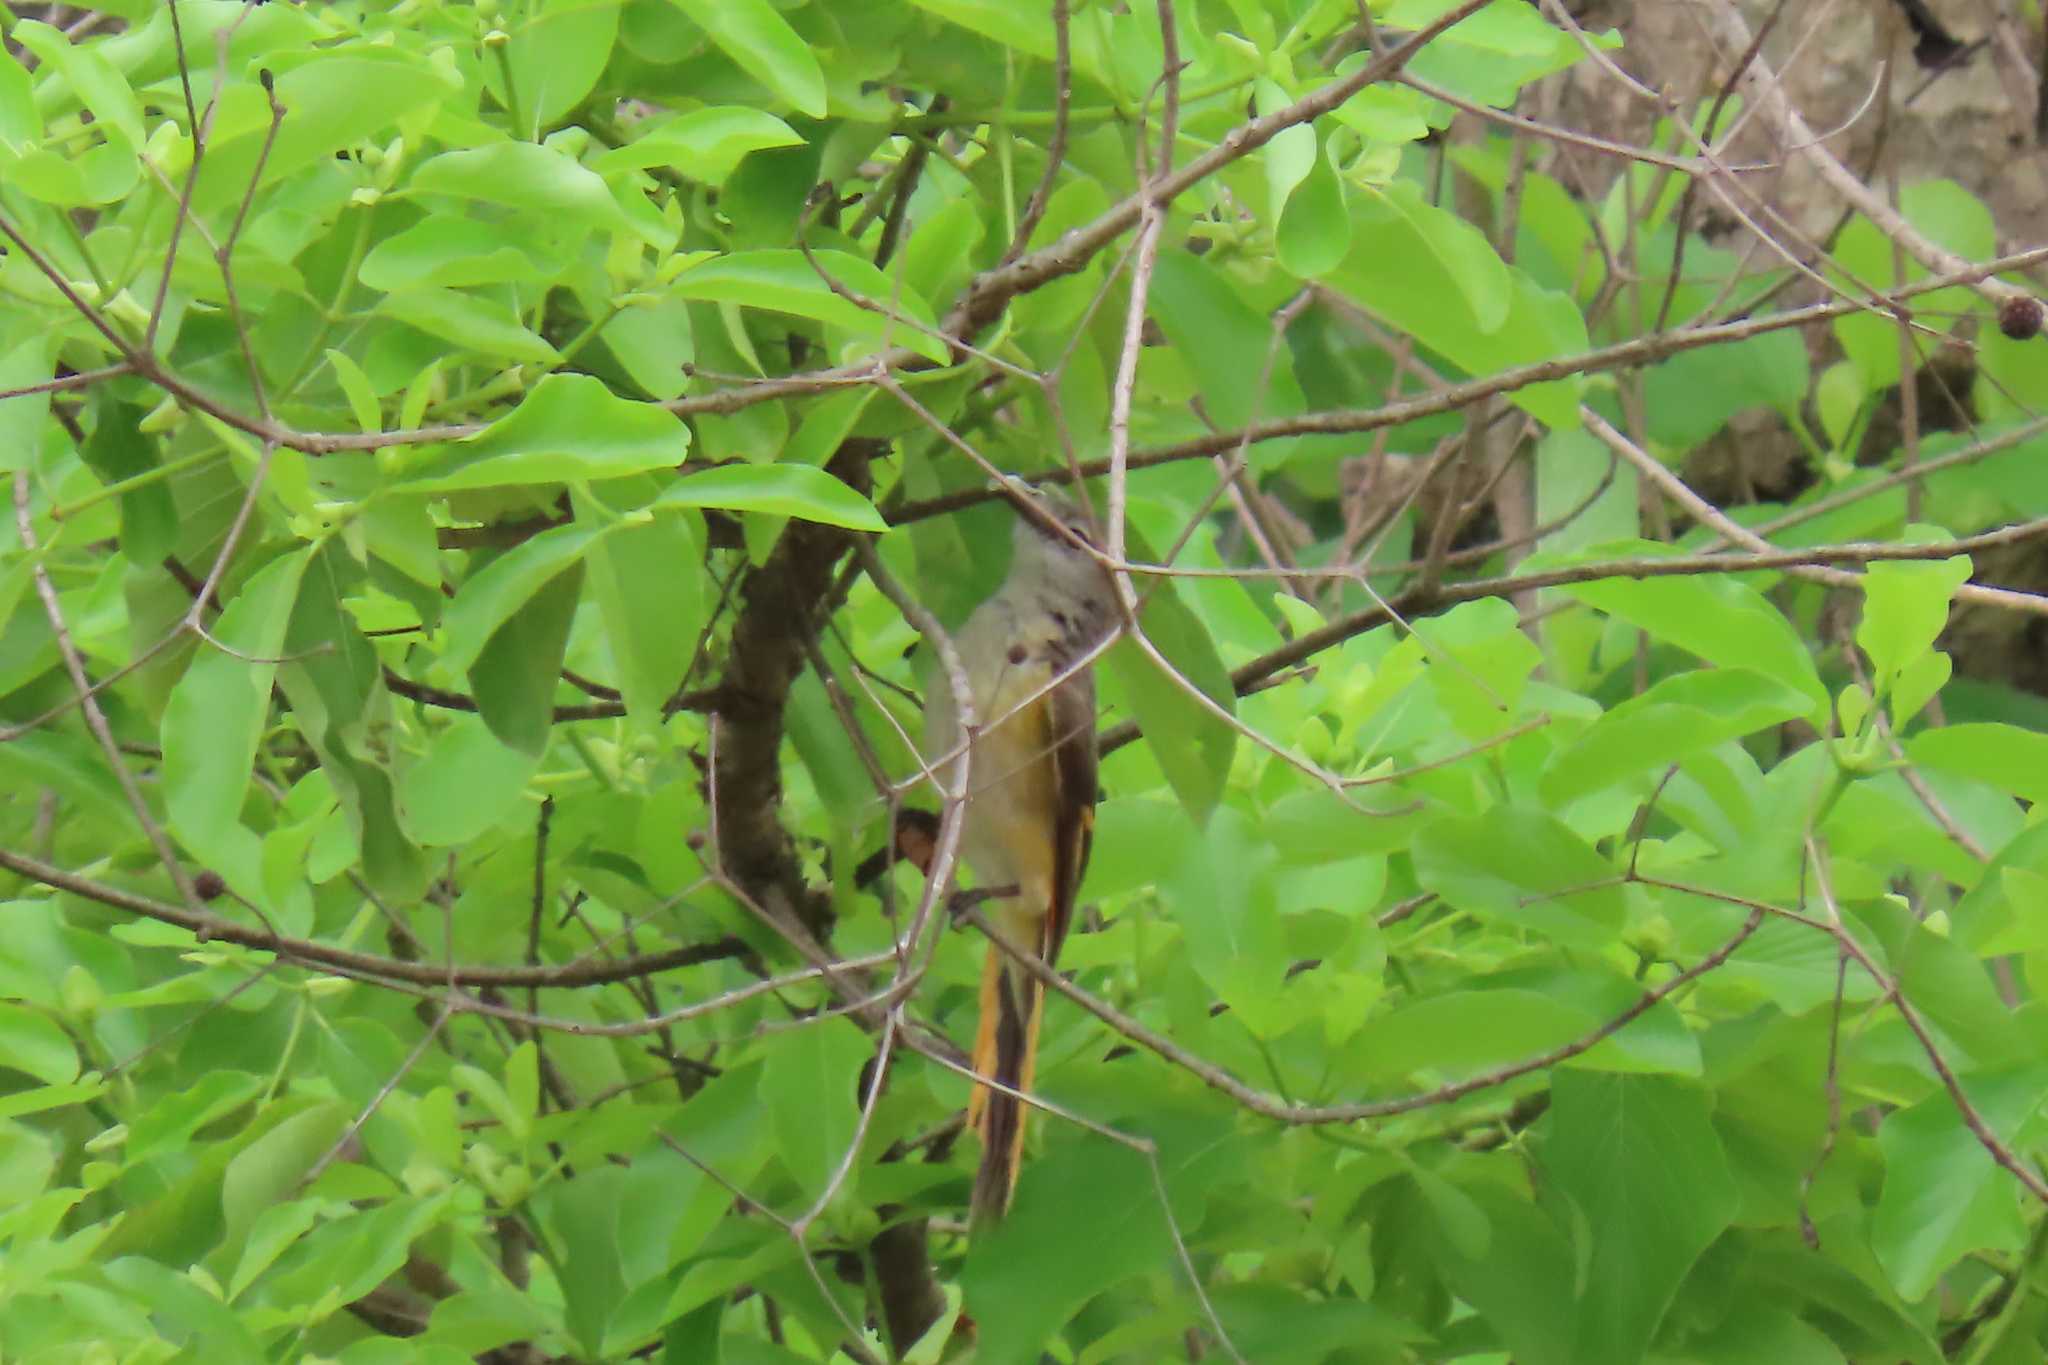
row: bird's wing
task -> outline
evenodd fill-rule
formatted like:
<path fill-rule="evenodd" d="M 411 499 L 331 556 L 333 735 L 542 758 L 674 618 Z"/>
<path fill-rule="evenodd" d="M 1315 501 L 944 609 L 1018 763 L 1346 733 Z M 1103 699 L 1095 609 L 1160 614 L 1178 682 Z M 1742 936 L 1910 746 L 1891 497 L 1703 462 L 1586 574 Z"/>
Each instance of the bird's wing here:
<path fill-rule="evenodd" d="M 1049 741 L 1052 747 L 1055 804 L 1053 893 L 1040 950 L 1048 964 L 1055 960 L 1071 923 L 1076 897 L 1091 852 L 1095 805 L 1098 797 L 1098 755 L 1096 733 L 1096 690 L 1092 671 L 1083 671 L 1060 682 L 1050 694 Z"/>

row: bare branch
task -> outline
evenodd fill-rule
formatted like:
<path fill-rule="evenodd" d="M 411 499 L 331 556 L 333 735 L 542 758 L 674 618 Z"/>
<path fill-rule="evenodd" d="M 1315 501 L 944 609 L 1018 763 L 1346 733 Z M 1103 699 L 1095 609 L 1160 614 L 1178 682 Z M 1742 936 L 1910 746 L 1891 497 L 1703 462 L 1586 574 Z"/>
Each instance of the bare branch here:
<path fill-rule="evenodd" d="M 566 988 L 607 984 L 707 962 L 746 958 L 752 951 L 741 939 L 727 938 L 613 962 L 589 961 L 561 966 L 441 966 L 359 952 L 242 925 L 203 910 L 191 910 L 83 877 L 9 849 L 0 848 L 0 866 L 31 880 L 118 909 L 191 931 L 200 941 L 221 941 L 275 954 L 309 966 L 344 970 L 367 979 L 433 985 Z"/>

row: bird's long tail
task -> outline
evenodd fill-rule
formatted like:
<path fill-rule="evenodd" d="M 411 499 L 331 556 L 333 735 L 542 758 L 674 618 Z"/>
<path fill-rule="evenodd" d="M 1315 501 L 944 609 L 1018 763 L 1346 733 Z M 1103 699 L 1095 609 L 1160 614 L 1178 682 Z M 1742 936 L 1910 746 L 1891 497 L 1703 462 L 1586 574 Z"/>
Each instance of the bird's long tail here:
<path fill-rule="evenodd" d="M 990 943 L 982 980 L 980 1020 L 972 1059 L 975 1071 L 1014 1091 L 1028 1091 L 1033 1083 L 1044 987 L 995 943 Z M 1014 1095 L 986 1085 L 977 1085 L 969 1101 L 968 1122 L 982 1140 L 983 1154 L 973 1187 L 970 1209 L 971 1226 L 986 1226 L 1001 1218 L 1008 1210 L 1021 1162 L 1028 1107 Z"/>

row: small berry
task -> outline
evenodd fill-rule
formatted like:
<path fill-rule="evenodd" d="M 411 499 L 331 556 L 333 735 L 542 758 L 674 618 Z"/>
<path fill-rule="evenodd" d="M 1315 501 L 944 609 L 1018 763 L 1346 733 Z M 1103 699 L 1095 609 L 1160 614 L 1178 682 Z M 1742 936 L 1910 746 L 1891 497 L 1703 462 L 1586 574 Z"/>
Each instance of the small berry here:
<path fill-rule="evenodd" d="M 2003 301 L 1998 308 L 1998 321 L 2000 329 L 2006 337 L 2018 341 L 2029 340 L 2041 333 L 2044 321 L 2048 321 L 2048 309 L 2036 298 L 2029 296 L 2014 296 Z"/>

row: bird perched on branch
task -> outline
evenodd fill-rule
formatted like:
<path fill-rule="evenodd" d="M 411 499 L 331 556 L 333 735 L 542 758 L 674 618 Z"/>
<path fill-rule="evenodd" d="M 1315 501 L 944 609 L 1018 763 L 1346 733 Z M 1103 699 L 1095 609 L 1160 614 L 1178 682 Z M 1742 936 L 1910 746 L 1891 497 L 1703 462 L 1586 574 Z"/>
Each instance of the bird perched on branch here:
<path fill-rule="evenodd" d="M 1110 578 L 1092 552 L 1092 519 L 1059 495 L 1021 494 L 1011 565 L 1002 586 L 973 612 L 954 638 L 972 703 L 972 726 L 963 727 L 951 683 L 942 669 L 926 702 L 925 753 L 946 790 L 957 790 L 963 761 L 966 779 L 962 848 L 981 888 L 991 892 L 989 920 L 1012 947 L 1053 963 L 1065 936 L 1090 850 L 1097 789 L 1096 700 L 1089 655 L 1114 629 L 1116 599 Z M 983 1140 L 983 1155 L 972 1195 L 971 1223 L 982 1227 L 1006 1213 L 1014 1189 L 1025 1129 L 1025 1105 L 1012 1093 L 1032 1086 L 1044 988 L 1002 945 L 991 942 L 983 975 L 974 1069 L 1003 1089 L 978 1084 L 969 1105 L 969 1123 Z"/>

